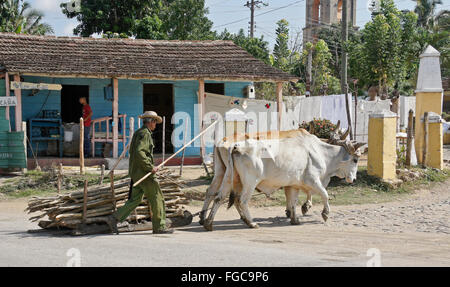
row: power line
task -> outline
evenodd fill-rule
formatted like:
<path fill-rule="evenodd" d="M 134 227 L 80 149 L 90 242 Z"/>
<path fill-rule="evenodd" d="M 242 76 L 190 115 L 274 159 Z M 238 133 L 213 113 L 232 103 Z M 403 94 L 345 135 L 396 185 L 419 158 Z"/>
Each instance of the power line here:
<path fill-rule="evenodd" d="M 294 5 L 304 1 L 306 0 L 300 0 L 287 5 L 276 8 L 273 9 L 256 15 L 254 17 L 262 16 L 263 15 L 277 11 L 281 9 L 287 8 Z M 215 26 L 212 28 L 214 29 L 226 26 L 237 23 L 247 20 L 247 16 L 246 18 L 239 19 L 228 23 Z"/>

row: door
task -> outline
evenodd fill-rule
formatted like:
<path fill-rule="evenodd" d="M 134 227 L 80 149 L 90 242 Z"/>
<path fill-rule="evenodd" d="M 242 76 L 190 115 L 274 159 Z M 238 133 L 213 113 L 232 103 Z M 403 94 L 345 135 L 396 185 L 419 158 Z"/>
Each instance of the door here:
<path fill-rule="evenodd" d="M 79 98 L 83 96 L 86 97 L 88 104 L 89 102 L 89 86 L 79 85 L 63 85 L 61 92 L 61 118 L 64 123 L 79 123 L 79 119 L 81 118 L 82 114 L 82 106 L 79 102 Z"/>
<path fill-rule="evenodd" d="M 171 119 L 174 113 L 173 90 L 173 84 L 144 84 L 143 93 L 144 111 L 154 111 L 160 116 L 166 118 L 165 135 L 165 153 L 173 153 L 173 146 L 171 142 L 171 137 L 173 129 L 173 125 L 171 123 Z M 153 134 L 153 138 L 155 145 L 154 153 L 162 153 L 162 142 L 163 124 L 158 124 Z"/>

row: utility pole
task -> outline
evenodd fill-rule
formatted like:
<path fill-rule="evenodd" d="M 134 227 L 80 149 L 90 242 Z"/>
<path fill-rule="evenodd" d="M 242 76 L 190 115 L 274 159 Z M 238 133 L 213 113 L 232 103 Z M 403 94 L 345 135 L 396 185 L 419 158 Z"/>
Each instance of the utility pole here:
<path fill-rule="evenodd" d="M 341 91 L 342 93 L 346 93 L 347 89 L 346 90 L 347 82 L 347 54 L 343 47 L 343 44 L 347 41 L 348 41 L 348 8 L 348 0 L 342 0 L 342 40 L 341 38 L 342 44 L 342 52 L 341 73 Z"/>
<path fill-rule="evenodd" d="M 265 6 L 269 5 L 263 2 L 264 1 L 256 0 L 250 0 L 252 1 L 247 1 L 247 3 L 243 6 L 250 8 L 251 12 L 251 18 L 249 23 L 250 25 L 250 38 L 254 38 L 255 24 L 254 17 L 255 19 L 255 9 L 260 7 L 259 5 L 261 4 Z"/>
<path fill-rule="evenodd" d="M 341 62 L 342 67 L 341 76 L 341 91 L 345 96 L 347 114 L 348 126 L 350 133 L 350 137 L 353 141 L 353 132 L 351 127 L 352 123 L 351 122 L 351 118 L 350 105 L 348 97 L 347 69 L 348 63 L 348 55 L 343 46 L 348 40 L 348 0 L 342 0 L 342 58 L 342 64 Z"/>

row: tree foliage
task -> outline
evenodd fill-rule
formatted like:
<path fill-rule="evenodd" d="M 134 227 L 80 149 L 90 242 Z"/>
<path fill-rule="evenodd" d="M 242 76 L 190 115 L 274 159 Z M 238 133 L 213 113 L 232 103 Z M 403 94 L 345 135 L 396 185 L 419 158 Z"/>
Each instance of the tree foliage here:
<path fill-rule="evenodd" d="M 22 0 L 2 0 L 0 3 L 0 32 L 7 32 L 39 35 L 52 34 L 53 30 L 51 26 L 45 23 L 42 23 L 43 14 L 40 10 L 33 9 L 29 3 Z"/>
<path fill-rule="evenodd" d="M 244 49 L 250 54 L 256 58 L 268 64 L 270 61 L 269 54 L 270 56 L 269 47 L 269 42 L 265 41 L 263 35 L 259 38 L 253 38 L 246 36 L 242 28 L 237 34 L 230 33 L 225 29 L 222 33 L 217 36 L 216 39 L 221 40 L 226 40 L 233 41 L 237 45 Z"/>
<path fill-rule="evenodd" d="M 330 64 L 332 57 L 328 46 L 324 40 L 320 39 L 314 45 L 310 42 L 306 43 L 303 52 L 301 59 L 304 67 L 306 67 L 309 53 L 313 54 L 312 55 L 312 80 L 310 88 L 312 96 L 316 96 L 325 94 L 336 94 L 340 93 L 340 88 L 339 79 L 338 79 L 332 75 L 332 69 L 330 68 Z"/>
<path fill-rule="evenodd" d="M 379 87 L 381 93 L 387 95 L 389 88 L 401 89 L 405 91 L 411 91 L 417 71 L 419 59 L 418 57 L 423 47 L 417 27 L 417 15 L 412 12 L 402 12 L 398 10 L 392 0 L 382 0 L 380 4 L 380 11 L 372 16 L 372 20 L 367 23 L 360 33 L 360 38 L 356 37 L 350 40 L 346 43 L 345 48 L 349 53 L 350 76 L 360 80 L 359 84 L 366 87 L 374 85 Z"/>
<path fill-rule="evenodd" d="M 205 0 L 98 0 L 94 1 L 86 0 L 81 0 L 81 7 L 80 11 L 70 11 L 66 9 L 62 11 L 70 18 L 75 18 L 79 21 L 79 25 L 74 29 L 74 34 L 86 37 L 90 36 L 95 33 L 108 35 L 118 35 L 121 37 L 132 37 L 150 39 L 163 39 L 196 40 L 213 39 L 215 34 L 211 31 L 212 23 L 207 17 L 208 9 L 205 9 Z M 66 4 L 60 4 L 63 8 Z"/>

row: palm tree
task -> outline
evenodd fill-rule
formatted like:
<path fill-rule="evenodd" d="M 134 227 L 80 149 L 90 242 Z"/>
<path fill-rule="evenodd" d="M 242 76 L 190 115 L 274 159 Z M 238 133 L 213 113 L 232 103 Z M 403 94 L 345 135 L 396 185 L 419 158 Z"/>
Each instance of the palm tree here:
<path fill-rule="evenodd" d="M 418 24 L 419 26 L 427 29 L 431 29 L 434 25 L 435 15 L 435 9 L 437 5 L 442 4 L 442 0 L 412 0 L 417 3 L 415 8 L 414 11 L 418 16 Z"/>
<path fill-rule="evenodd" d="M 4 0 L 0 5 L 0 32 L 8 32 L 39 35 L 52 34 L 53 30 L 51 26 L 45 23 L 40 23 L 44 16 L 42 12 L 35 9 L 32 9 L 30 4 L 21 0 Z"/>

